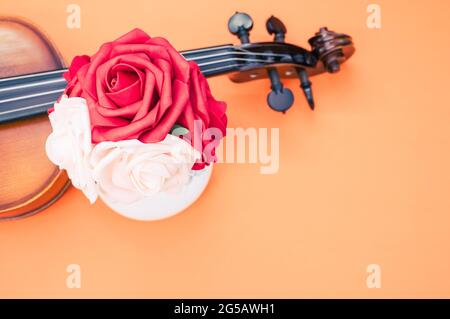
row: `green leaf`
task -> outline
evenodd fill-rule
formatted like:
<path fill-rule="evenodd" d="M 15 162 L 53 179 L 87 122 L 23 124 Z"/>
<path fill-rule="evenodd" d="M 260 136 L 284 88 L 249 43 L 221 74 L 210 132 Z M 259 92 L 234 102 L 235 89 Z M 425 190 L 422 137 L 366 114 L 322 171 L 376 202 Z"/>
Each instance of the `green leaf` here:
<path fill-rule="evenodd" d="M 172 128 L 170 132 L 170 134 L 178 136 L 181 136 L 185 135 L 189 133 L 189 130 L 181 125 L 175 124 Z"/>

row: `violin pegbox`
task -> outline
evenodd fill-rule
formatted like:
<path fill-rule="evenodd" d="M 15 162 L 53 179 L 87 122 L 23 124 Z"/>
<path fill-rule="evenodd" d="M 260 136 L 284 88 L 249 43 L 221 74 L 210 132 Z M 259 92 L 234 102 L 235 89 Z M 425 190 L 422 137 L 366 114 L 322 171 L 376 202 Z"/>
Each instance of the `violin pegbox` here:
<path fill-rule="evenodd" d="M 266 22 L 266 31 L 273 36 L 273 42 L 262 42 L 250 43 L 249 33 L 253 26 L 253 21 L 247 13 L 237 12 L 228 20 L 228 30 L 240 39 L 241 45 L 235 47 L 235 59 L 238 66 L 238 71 L 231 74 L 230 79 L 235 82 L 245 82 L 264 78 L 270 80 L 271 84 L 267 100 L 268 104 L 273 110 L 285 113 L 293 104 L 294 98 L 292 91 L 284 86 L 281 80 L 283 78 L 298 78 L 303 92 L 310 108 L 314 110 L 315 104 L 312 91 L 310 76 L 326 72 L 335 73 L 340 70 L 340 65 L 353 55 L 355 50 L 350 36 L 331 31 L 324 27 L 319 30 L 309 41 L 311 51 L 285 42 L 287 28 L 281 20 L 272 15 Z"/>

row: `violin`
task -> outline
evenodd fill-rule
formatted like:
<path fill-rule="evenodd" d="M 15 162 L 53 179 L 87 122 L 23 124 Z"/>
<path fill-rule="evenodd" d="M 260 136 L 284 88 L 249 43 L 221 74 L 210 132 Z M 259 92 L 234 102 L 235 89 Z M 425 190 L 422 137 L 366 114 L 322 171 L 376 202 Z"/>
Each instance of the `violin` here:
<path fill-rule="evenodd" d="M 2 152 L 2 168 L 0 172 L 0 220 L 8 220 L 21 218 L 35 214 L 43 210 L 59 198 L 70 185 L 66 172 L 61 171 L 48 160 L 45 151 L 45 141 L 51 130 L 46 114 L 65 89 L 66 82 L 62 75 L 66 71 L 64 62 L 57 50 L 45 35 L 32 25 L 16 19 L 0 18 L 0 135 L 0 148 Z M 309 40 L 310 50 L 285 42 L 286 28 L 281 20 L 273 16 L 266 21 L 266 28 L 269 34 L 273 35 L 273 41 L 252 43 L 248 38 L 254 22 L 247 13 L 237 12 L 228 20 L 228 30 L 240 39 L 240 45 L 227 44 L 179 52 L 187 60 L 196 62 L 205 76 L 209 77 L 228 74 L 231 80 L 239 83 L 263 79 L 268 79 L 271 83 L 267 101 L 269 107 L 275 111 L 284 113 L 294 104 L 294 96 L 291 90 L 283 86 L 281 79 L 290 78 L 298 78 L 307 102 L 312 110 L 315 106 L 310 77 L 323 73 L 337 73 L 344 62 L 352 56 L 355 50 L 351 37 L 345 34 L 337 33 L 323 27 Z"/>

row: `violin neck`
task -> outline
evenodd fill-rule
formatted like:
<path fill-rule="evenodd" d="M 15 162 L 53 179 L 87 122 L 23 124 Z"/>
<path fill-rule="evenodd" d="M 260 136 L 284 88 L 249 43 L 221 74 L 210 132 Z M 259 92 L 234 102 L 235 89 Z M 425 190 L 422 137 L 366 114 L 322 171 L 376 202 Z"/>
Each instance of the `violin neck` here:
<path fill-rule="evenodd" d="M 67 69 L 61 69 L 52 71 L 18 76 L 0 79 L 0 123 L 29 117 L 46 113 L 63 92 L 67 84 L 62 75 Z M 205 77 L 209 77 L 233 72 L 238 70 L 240 58 L 236 57 L 237 48 L 230 44 L 180 52 L 187 61 L 196 61 Z"/>

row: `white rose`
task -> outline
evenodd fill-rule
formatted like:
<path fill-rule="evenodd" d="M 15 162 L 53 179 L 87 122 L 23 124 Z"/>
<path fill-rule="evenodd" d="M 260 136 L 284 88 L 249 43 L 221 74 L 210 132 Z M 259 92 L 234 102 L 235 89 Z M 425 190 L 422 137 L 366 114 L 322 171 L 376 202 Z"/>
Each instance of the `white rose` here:
<path fill-rule="evenodd" d="M 136 139 L 113 142 L 102 142 L 96 145 L 91 152 L 90 161 L 93 177 L 97 183 L 99 193 L 109 201 L 125 203 L 129 203 L 161 192 L 178 192 L 189 182 L 192 166 L 201 155 L 189 143 L 175 136 L 169 134 L 162 142 L 145 144 Z"/>
<path fill-rule="evenodd" d="M 50 121 L 53 131 L 48 137 L 46 143 L 46 149 L 47 155 L 51 161 L 62 169 L 66 170 L 71 181 L 74 187 L 81 189 L 92 204 L 98 196 L 97 188 L 94 181 L 91 176 L 88 160 L 92 148 L 89 112 L 84 98 L 63 96 L 59 103 L 55 103 L 54 107 L 54 111 L 49 114 Z"/>

